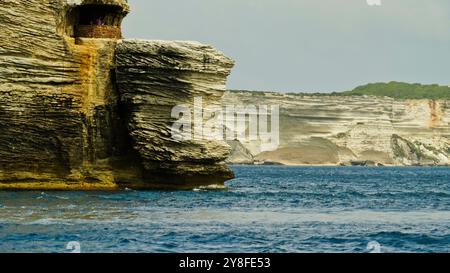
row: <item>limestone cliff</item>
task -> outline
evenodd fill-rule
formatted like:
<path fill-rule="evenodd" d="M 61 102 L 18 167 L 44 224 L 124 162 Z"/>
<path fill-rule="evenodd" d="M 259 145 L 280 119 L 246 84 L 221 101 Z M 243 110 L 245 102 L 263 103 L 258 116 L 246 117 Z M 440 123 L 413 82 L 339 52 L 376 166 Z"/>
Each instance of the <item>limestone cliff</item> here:
<path fill-rule="evenodd" d="M 233 176 L 231 172 L 220 163 L 228 151 L 223 148 L 209 156 L 204 153 L 199 157 L 199 151 L 212 148 L 211 144 L 174 144 L 165 151 L 151 145 L 163 145 L 171 143 L 162 141 L 166 136 L 163 127 L 170 120 L 161 120 L 169 114 L 168 106 L 179 102 L 190 103 L 190 97 L 198 93 L 204 93 L 211 101 L 219 98 L 225 89 L 225 81 L 233 62 L 210 47 L 191 43 L 140 42 L 138 48 L 133 48 L 136 43 L 123 41 L 120 27 L 123 17 L 130 11 L 126 0 L 1 0 L 0 5 L 0 98 L 0 189 L 116 189 L 126 187 L 144 188 L 165 187 L 190 187 L 197 184 L 220 183 Z M 140 82 L 131 65 L 146 73 L 141 85 L 133 83 Z M 116 49 L 120 52 L 117 57 L 121 62 L 117 71 L 118 84 L 116 80 Z M 162 67 L 154 66 L 161 60 L 170 60 Z M 220 62 L 207 65 L 209 58 Z M 150 94 L 160 96 L 155 103 Z M 174 82 L 161 86 L 169 78 Z M 184 85 L 178 84 L 186 79 L 190 81 Z M 156 45 L 160 45 L 156 55 L 154 50 Z M 188 67 L 182 73 L 179 67 Z M 169 150 L 174 154 L 165 155 Z"/>
<path fill-rule="evenodd" d="M 234 65 L 233 61 L 211 47 L 194 42 L 140 41 L 122 41 L 117 48 L 117 84 L 126 117 L 127 128 L 131 136 L 134 150 L 138 152 L 143 161 L 143 165 L 146 175 L 167 181 L 203 181 L 207 183 L 221 182 L 234 176 L 225 164 L 217 164 L 217 162 L 224 162 L 230 152 L 228 145 L 224 142 L 200 140 L 180 141 L 172 138 L 171 125 L 174 120 L 171 116 L 171 111 L 174 106 L 193 102 L 195 97 L 201 97 L 205 105 L 218 104 L 226 89 L 226 78 Z"/>
<path fill-rule="evenodd" d="M 450 100 L 407 100 L 370 96 L 328 96 L 300 95 L 263 92 L 229 92 L 224 96 L 223 104 L 280 105 L 280 146 L 276 151 L 261 152 L 259 141 L 243 141 L 243 146 L 250 151 L 256 162 L 276 162 L 289 165 L 364 165 L 371 164 L 394 165 L 450 165 Z M 232 159 L 237 155 L 232 155 L 229 160 L 233 163 L 241 163 Z"/>

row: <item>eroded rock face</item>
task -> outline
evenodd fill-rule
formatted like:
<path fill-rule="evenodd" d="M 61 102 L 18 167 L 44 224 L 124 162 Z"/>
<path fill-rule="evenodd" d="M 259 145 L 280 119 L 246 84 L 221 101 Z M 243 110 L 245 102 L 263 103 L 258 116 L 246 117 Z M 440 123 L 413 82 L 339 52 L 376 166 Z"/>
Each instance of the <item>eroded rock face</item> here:
<path fill-rule="evenodd" d="M 194 42 L 150 41 L 124 40 L 117 45 L 117 86 L 127 118 L 127 127 L 132 140 L 133 149 L 139 153 L 145 170 L 145 176 L 151 180 L 180 181 L 187 183 L 202 181 L 206 183 L 216 182 L 220 183 L 233 177 L 232 173 L 224 163 L 230 152 L 229 146 L 224 142 L 218 141 L 196 140 L 182 141 L 172 138 L 171 126 L 175 120 L 171 115 L 174 106 L 183 105 L 193 106 L 195 97 L 202 98 L 204 105 L 218 105 L 226 89 L 226 79 L 234 65 L 233 61 L 212 47 Z"/>
<path fill-rule="evenodd" d="M 50 1 L 32 0 L 28 1 L 8 0 L 0 2 L 0 20 L 2 27 L 0 46 L 0 123 L 3 132 L 0 137 L 0 174 L 1 188 L 36 188 L 65 189 L 86 181 L 99 182 L 88 184 L 85 188 L 94 187 L 109 188 L 114 187 L 110 170 L 96 167 L 96 162 L 106 159 L 111 156 L 112 143 L 110 138 L 112 129 L 102 127 L 113 113 L 114 98 L 109 75 L 109 68 L 114 56 L 115 40 L 78 40 L 65 34 L 63 23 L 69 5 L 64 1 Z"/>
<path fill-rule="evenodd" d="M 147 179 L 151 164 L 145 163 L 146 158 L 153 157 L 139 149 L 134 150 L 128 127 L 129 115 L 121 110 L 120 99 L 115 80 L 115 64 L 116 46 L 120 37 L 120 23 L 129 10 L 127 0 L 4 0 L 0 4 L 0 83 L 0 126 L 2 133 L 0 137 L 0 189 L 115 189 L 126 187 L 152 188 L 153 179 Z M 224 166 L 216 166 L 214 162 L 221 159 L 226 152 L 217 151 L 208 161 L 210 169 L 199 166 L 208 160 L 205 155 L 192 165 L 202 172 L 201 181 L 207 175 L 214 178 L 217 171 L 220 182 L 231 175 Z M 171 157 L 166 157 L 165 165 L 151 165 L 157 168 L 161 167 L 166 174 L 172 170 L 179 175 L 178 166 L 170 163 Z M 224 85 L 224 78 L 212 75 L 208 80 L 211 85 Z M 213 49 L 198 45 L 192 53 L 201 55 L 201 49 L 209 50 L 206 56 L 213 55 Z M 194 87 L 185 92 L 195 90 L 205 80 L 192 77 L 191 81 Z M 151 142 L 144 144 L 143 137 L 138 143 L 145 146 L 162 143 Z M 189 156 L 186 150 L 183 160 L 188 163 Z M 174 181 L 154 179 L 169 184 Z M 221 91 L 209 98 L 214 99 L 220 95 Z M 190 179 L 196 181 L 193 171 Z M 198 148 L 192 148 L 192 152 L 197 152 Z M 178 65 L 183 66 L 183 58 Z M 187 64 L 192 65 L 188 57 Z M 187 163 L 182 168 L 189 168 Z"/>
<path fill-rule="evenodd" d="M 261 152 L 259 143 L 255 140 L 241 143 L 255 156 L 256 161 L 265 162 L 275 162 L 291 165 L 359 165 L 365 162 L 386 165 L 450 165 L 450 102 L 445 100 L 400 100 L 384 97 L 350 96 L 305 96 L 276 93 L 248 92 L 229 92 L 224 97 L 223 104 L 237 104 L 280 105 L 280 147 L 275 151 Z"/>

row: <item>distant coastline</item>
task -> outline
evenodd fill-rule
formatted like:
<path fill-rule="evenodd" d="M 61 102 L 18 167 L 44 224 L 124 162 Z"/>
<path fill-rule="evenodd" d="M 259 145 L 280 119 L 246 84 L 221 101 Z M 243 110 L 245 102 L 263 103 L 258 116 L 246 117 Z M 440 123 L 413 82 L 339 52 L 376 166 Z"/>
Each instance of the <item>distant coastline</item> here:
<path fill-rule="evenodd" d="M 258 141 L 227 141 L 233 151 L 227 162 L 233 164 L 260 164 L 267 161 L 269 165 L 278 164 L 290 166 L 450 166 L 450 86 L 412 84 L 397 82 L 389 83 L 376 83 L 360 86 L 350 91 L 330 93 L 286 93 L 232 90 L 224 96 L 222 104 L 245 105 L 251 104 L 260 105 L 280 105 L 280 147 L 274 151 L 262 151 L 258 149 L 259 145 Z"/>
<path fill-rule="evenodd" d="M 295 96 L 365 96 L 388 97 L 396 99 L 450 99 L 450 86 L 445 86 L 434 84 L 426 85 L 418 83 L 409 83 L 392 81 L 387 83 L 380 82 L 378 83 L 371 83 L 359 86 L 349 91 L 323 92 L 288 92 L 284 93 L 282 92 L 268 91 L 246 90 L 228 90 L 231 92 L 251 92 L 255 94 L 261 94 L 272 93 L 276 94 L 280 93 Z"/>

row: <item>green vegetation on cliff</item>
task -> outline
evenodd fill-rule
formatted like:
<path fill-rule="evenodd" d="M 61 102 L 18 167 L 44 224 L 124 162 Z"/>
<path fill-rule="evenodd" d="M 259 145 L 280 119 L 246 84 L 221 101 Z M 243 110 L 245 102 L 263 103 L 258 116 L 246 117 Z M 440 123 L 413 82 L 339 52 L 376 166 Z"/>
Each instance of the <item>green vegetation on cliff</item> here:
<path fill-rule="evenodd" d="M 401 99 L 450 99 L 450 87 L 446 86 L 440 86 L 436 84 L 430 85 L 413 84 L 398 82 L 390 82 L 388 83 L 373 83 L 357 87 L 354 90 L 340 93 L 332 93 L 335 95 L 362 95 L 383 96 Z"/>
<path fill-rule="evenodd" d="M 360 86 L 350 91 L 326 93 L 320 93 L 316 92 L 312 93 L 309 92 L 285 93 L 289 95 L 300 96 L 361 96 L 365 95 L 369 96 L 388 97 L 399 99 L 450 99 L 450 86 L 440 86 L 436 84 L 428 85 L 406 83 L 393 81 L 388 83 L 372 83 Z M 238 90 L 231 90 L 234 92 L 251 92 L 253 96 L 258 96 L 266 94 L 277 94 L 277 92 L 250 91 Z"/>

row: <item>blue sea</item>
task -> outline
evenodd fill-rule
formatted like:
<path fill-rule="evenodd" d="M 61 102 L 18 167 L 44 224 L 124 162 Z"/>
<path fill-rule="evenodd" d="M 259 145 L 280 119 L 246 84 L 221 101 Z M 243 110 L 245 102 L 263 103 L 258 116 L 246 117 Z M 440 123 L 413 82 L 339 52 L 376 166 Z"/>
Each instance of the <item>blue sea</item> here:
<path fill-rule="evenodd" d="M 135 191 L 131 190 L 120 192 L 0 192 L 0 252 L 45 252 L 60 253 L 71 252 L 66 247 L 69 242 L 76 242 L 81 252 L 249 252 L 351 252 L 362 253 L 371 251 L 390 252 L 450 252 L 450 168 L 412 168 L 319 167 L 244 166 L 232 167 L 238 177 L 227 183 L 227 188 L 201 188 L 190 191 Z"/>

